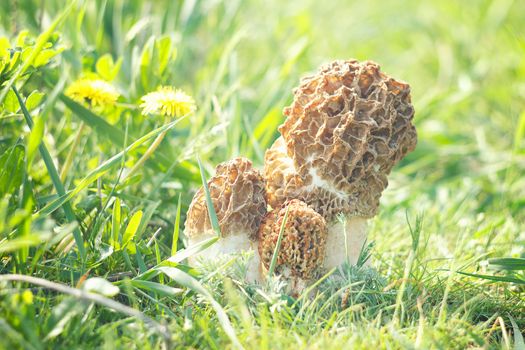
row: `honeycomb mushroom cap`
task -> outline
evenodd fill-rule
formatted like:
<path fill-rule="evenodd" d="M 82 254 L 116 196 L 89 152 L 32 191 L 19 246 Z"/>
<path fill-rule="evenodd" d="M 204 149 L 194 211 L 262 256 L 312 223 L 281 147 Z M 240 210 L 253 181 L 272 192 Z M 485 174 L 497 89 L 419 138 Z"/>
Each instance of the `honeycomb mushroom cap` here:
<path fill-rule="evenodd" d="M 327 228 L 325 219 L 301 201 L 295 199 L 284 203 L 281 207 L 270 212 L 266 215 L 259 229 L 258 240 L 258 248 L 262 266 L 264 270 L 268 270 L 272 259 L 286 211 L 288 210 L 288 216 L 284 227 L 283 236 L 277 259 L 276 272 L 299 281 L 307 281 L 314 277 L 321 267 L 325 251 Z"/>
<path fill-rule="evenodd" d="M 279 137 L 265 154 L 265 162 L 264 175 L 266 179 L 266 194 L 268 204 L 273 208 L 277 208 L 281 206 L 283 202 L 289 199 L 298 199 L 306 203 L 330 222 L 333 221 L 338 213 L 349 213 L 360 203 L 357 199 L 351 200 L 347 194 L 341 191 L 337 191 L 320 186 L 315 182 L 300 176 L 295 168 L 293 161 L 286 153 L 286 146 L 282 137 Z"/>
<path fill-rule="evenodd" d="M 355 60 L 336 61 L 321 67 L 317 74 L 302 79 L 298 88 L 294 89 L 294 99 L 292 104 L 283 111 L 287 118 L 279 128 L 282 135 L 267 153 L 265 159 L 268 199 L 272 206 L 276 206 L 291 198 L 300 198 L 329 220 L 333 220 L 336 214 L 341 213 L 354 216 L 371 217 L 376 214 L 381 194 L 388 184 L 387 177 L 393 166 L 416 147 L 417 135 L 412 122 L 414 111 L 411 101 L 409 85 L 389 77 L 381 71 L 378 64 L 368 61 L 361 63 Z M 286 175 L 278 176 L 276 169 L 284 170 Z"/>
<path fill-rule="evenodd" d="M 247 159 L 239 157 L 217 165 L 215 176 L 209 179 L 208 185 L 214 208 L 216 212 L 222 236 L 227 236 L 233 234 L 240 234 L 247 235 L 252 240 L 256 238 L 258 228 L 266 212 L 267 207 L 265 199 L 265 184 L 263 178 L 258 170 L 252 167 L 252 163 Z M 204 189 L 201 187 L 195 195 L 189 207 L 185 224 L 185 233 L 190 239 L 205 235 L 214 234 L 209 217 Z"/>

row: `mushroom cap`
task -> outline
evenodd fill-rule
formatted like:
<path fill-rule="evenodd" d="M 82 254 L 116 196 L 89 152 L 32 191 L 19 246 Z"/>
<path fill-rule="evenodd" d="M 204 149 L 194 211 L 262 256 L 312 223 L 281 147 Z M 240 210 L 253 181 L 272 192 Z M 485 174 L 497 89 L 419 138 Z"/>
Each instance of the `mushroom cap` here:
<path fill-rule="evenodd" d="M 289 210 L 277 259 L 276 272 L 297 280 L 306 281 L 314 277 L 321 267 L 325 252 L 327 232 L 326 220 L 302 201 L 294 199 L 285 203 L 279 208 L 268 213 L 261 224 L 258 235 L 258 248 L 262 266 L 268 271 L 287 209 Z"/>
<path fill-rule="evenodd" d="M 291 198 L 298 198 L 310 205 L 329 220 L 333 220 L 338 212 L 353 216 L 372 217 L 377 213 L 381 193 L 388 185 L 387 176 L 394 165 L 417 146 L 417 134 L 412 122 L 414 111 L 411 101 L 409 85 L 389 77 L 381 71 L 379 65 L 371 61 L 361 62 L 350 60 L 346 61 L 335 61 L 321 67 L 317 74 L 303 78 L 295 90 L 293 103 L 283 110 L 288 119 L 278 128 L 282 135 L 265 155 L 265 174 L 267 181 L 267 196 L 271 205 L 276 206 Z M 286 175 L 278 176 L 276 169 L 286 170 Z"/>
<path fill-rule="evenodd" d="M 264 180 L 259 171 L 252 167 L 252 162 L 245 158 L 238 157 L 229 161 L 221 163 L 216 167 L 216 174 L 207 181 L 214 208 L 216 212 L 222 236 L 227 236 L 233 234 L 247 234 L 252 241 L 256 237 L 258 228 L 267 210 L 265 198 L 265 185 Z M 204 190 L 202 186 L 195 195 L 189 207 L 185 223 L 185 234 L 191 238 L 195 238 L 213 233 L 213 231 L 209 217 Z"/>
<path fill-rule="evenodd" d="M 317 183 L 309 179 L 305 179 L 298 174 L 291 158 L 289 158 L 286 152 L 286 146 L 282 137 L 279 137 L 265 154 L 265 163 L 264 174 L 266 179 L 266 196 L 268 204 L 273 208 L 277 208 L 281 206 L 284 201 L 291 199 L 298 199 L 306 203 L 330 222 L 333 221 L 338 213 L 351 213 L 355 206 L 361 203 L 356 199 L 352 201 L 346 193 L 317 185 Z"/>

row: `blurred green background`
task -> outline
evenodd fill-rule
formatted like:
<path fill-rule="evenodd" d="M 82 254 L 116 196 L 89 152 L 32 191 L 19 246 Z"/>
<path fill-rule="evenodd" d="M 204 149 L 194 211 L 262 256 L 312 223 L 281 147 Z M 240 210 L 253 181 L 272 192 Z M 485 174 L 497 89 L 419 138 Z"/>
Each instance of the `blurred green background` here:
<path fill-rule="evenodd" d="M 383 195 L 380 214 L 371 221 L 371 239 L 375 241 L 372 264 L 388 278 L 400 278 L 410 244 L 409 223 L 419 215 L 423 217 L 423 245 L 417 256 L 418 276 L 426 282 L 447 280 L 447 270 L 485 271 L 477 262 L 488 257 L 525 255 L 525 53 L 525 2 L 512 0 L 474 1 L 277 1 L 198 1 L 92 0 L 78 3 L 59 28 L 64 52 L 47 70 L 30 78 L 24 86 L 26 93 L 36 88 L 48 93 L 56 86 L 67 86 L 84 72 L 95 72 L 97 60 L 107 53 L 123 63 L 113 83 L 122 94 L 118 110 L 104 117 L 119 129 L 128 131 L 132 141 L 154 128 L 155 121 L 141 116 L 137 109 L 141 96 L 163 84 L 182 88 L 196 99 L 197 113 L 171 130 L 153 161 L 165 157 L 166 161 L 143 169 L 141 175 L 117 189 L 130 210 L 153 207 L 151 225 L 146 228 L 142 240 L 150 239 L 159 224 L 163 229 L 158 237 L 163 255 L 169 255 L 178 194 L 182 194 L 182 218 L 200 181 L 196 157 L 200 155 L 209 176 L 216 164 L 242 154 L 261 168 L 264 152 L 278 135 L 277 126 L 283 122 L 282 109 L 291 103 L 292 90 L 302 76 L 315 71 L 320 64 L 339 59 L 373 60 L 380 64 L 384 72 L 411 85 L 419 140 L 417 149 L 394 168 L 387 191 Z M 67 5 L 65 0 L 14 0 L 0 2 L 0 35 L 14 38 L 23 28 L 38 36 Z M 94 130 L 84 133 L 65 186 L 71 188 L 91 170 L 121 150 L 104 134 Z M 81 120 L 58 100 L 48 113 L 44 140 L 59 165 L 64 163 Z M 0 118 L 0 152 L 28 135 L 21 115 Z M 30 170 L 37 198 L 54 193 L 41 159 Z M 97 184 L 74 199 L 76 211 L 93 209 Z M 111 186 L 118 176 L 116 167 L 101 179 L 98 187 Z M 452 290 L 465 291 L 464 282 L 456 282 Z M 115 263 L 112 271 L 127 270 L 125 264 Z M 144 147 L 128 159 L 130 166 Z M 52 218 L 60 222 L 64 219 L 57 214 Z"/>

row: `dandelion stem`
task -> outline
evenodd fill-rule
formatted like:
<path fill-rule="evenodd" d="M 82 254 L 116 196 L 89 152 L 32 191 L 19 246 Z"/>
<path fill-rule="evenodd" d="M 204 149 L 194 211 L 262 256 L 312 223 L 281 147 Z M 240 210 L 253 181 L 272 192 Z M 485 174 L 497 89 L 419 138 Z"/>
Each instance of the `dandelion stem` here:
<path fill-rule="evenodd" d="M 139 160 L 137 161 L 129 172 L 125 177 L 125 178 L 129 178 L 130 177 L 137 172 L 137 170 L 143 166 L 147 159 L 151 158 L 150 157 L 153 153 L 158 147 L 166 135 L 168 131 L 163 131 L 165 132 L 160 133 Z"/>

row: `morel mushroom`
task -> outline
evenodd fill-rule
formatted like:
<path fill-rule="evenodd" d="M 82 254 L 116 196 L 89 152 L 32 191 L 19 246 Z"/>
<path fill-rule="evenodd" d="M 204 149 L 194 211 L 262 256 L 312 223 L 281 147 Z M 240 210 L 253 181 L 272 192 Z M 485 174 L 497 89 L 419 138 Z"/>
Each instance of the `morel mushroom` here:
<path fill-rule="evenodd" d="M 252 167 L 252 163 L 246 159 L 241 157 L 219 164 L 216 168 L 216 173 L 207 183 L 219 223 L 221 234 L 219 241 L 198 255 L 212 258 L 222 254 L 236 253 L 245 250 L 254 249 L 254 256 L 248 267 L 247 278 L 252 281 L 258 279 L 259 258 L 255 241 L 259 226 L 267 210 L 265 195 L 265 184 L 260 172 Z M 202 186 L 195 195 L 188 210 L 185 225 L 185 234 L 188 238 L 190 246 L 215 236 L 209 216 L 204 190 Z M 195 263 L 197 256 L 190 258 L 190 263 Z"/>
<path fill-rule="evenodd" d="M 277 208 L 289 199 L 300 199 L 324 216 L 328 223 L 327 247 L 324 262 L 325 269 L 337 266 L 346 261 L 355 264 L 366 237 L 366 220 L 376 215 L 381 194 L 388 184 L 387 177 L 394 165 L 416 147 L 417 137 L 415 128 L 411 122 L 415 113 L 411 102 L 409 85 L 389 77 L 382 72 L 376 63 L 368 61 L 361 63 L 355 60 L 338 61 L 322 66 L 317 74 L 302 79 L 299 87 L 295 89 L 293 104 L 283 110 L 288 119 L 278 128 L 282 135 L 265 154 L 265 175 L 268 204 Z M 338 220 L 338 215 L 343 215 L 345 226 Z"/>
<path fill-rule="evenodd" d="M 260 226 L 258 238 L 258 247 L 261 261 L 262 275 L 267 275 L 287 210 L 288 214 L 284 227 L 281 244 L 278 252 L 275 272 L 290 281 L 289 287 L 294 295 L 298 294 L 307 286 L 309 281 L 320 271 L 325 253 L 325 246 L 327 234 L 326 222 L 323 217 L 301 201 L 294 199 L 284 203 L 280 208 L 275 209 L 267 214 Z"/>

